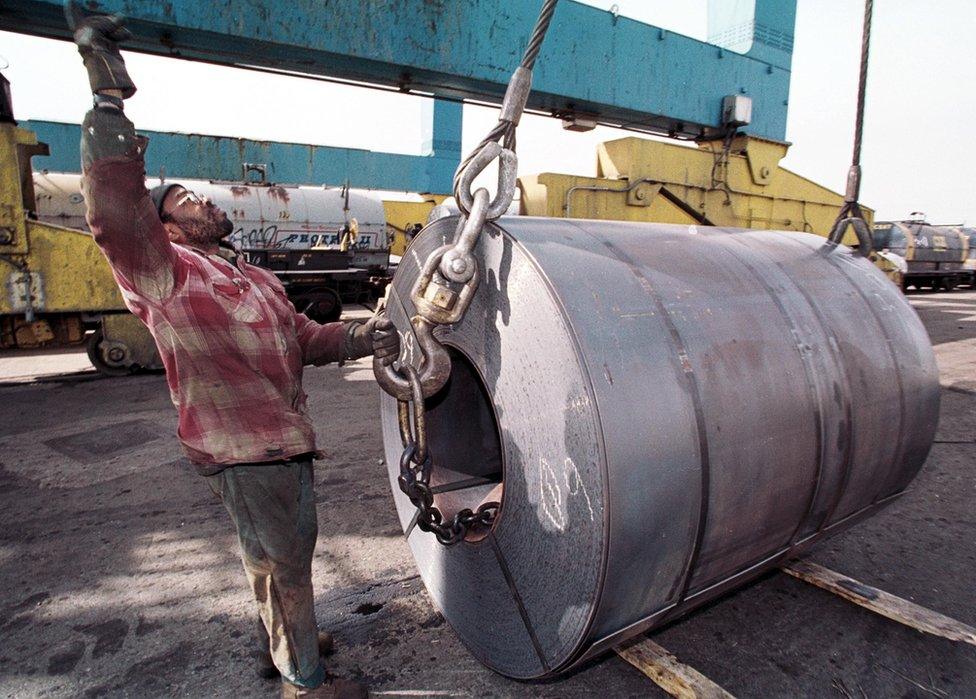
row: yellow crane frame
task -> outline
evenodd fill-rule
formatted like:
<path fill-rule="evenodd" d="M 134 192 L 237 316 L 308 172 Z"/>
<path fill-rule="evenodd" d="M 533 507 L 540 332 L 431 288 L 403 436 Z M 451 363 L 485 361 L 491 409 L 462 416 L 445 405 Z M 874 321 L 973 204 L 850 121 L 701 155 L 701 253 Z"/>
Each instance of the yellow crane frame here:
<path fill-rule="evenodd" d="M 98 368 L 109 373 L 127 372 L 134 366 L 157 369 L 160 364 L 154 341 L 145 326 L 127 311 L 108 264 L 89 233 L 36 221 L 31 162 L 32 155 L 47 154 L 47 145 L 38 142 L 35 132 L 7 123 L 0 123 L 0 281 L 0 348 L 27 348 L 53 344 L 71 344 L 85 341 L 87 329 L 95 329 L 89 336 L 89 355 Z"/>

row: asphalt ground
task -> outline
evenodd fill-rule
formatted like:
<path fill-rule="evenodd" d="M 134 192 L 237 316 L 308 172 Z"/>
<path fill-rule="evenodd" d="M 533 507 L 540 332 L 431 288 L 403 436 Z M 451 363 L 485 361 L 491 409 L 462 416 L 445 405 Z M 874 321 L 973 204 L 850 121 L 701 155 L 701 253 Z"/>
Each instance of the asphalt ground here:
<path fill-rule="evenodd" d="M 279 686 L 253 676 L 250 658 L 253 612 L 229 519 L 202 479 L 183 465 L 174 435 L 175 415 L 161 374 L 104 379 L 90 372 L 56 375 L 84 367 L 83 355 L 44 353 L 40 362 L 18 355 L 0 355 L 0 436 L 0 696 L 271 697 Z M 648 679 L 611 653 L 555 682 L 522 684 L 496 676 L 470 657 L 428 599 L 401 534 L 389 493 L 378 426 L 378 394 L 367 361 L 344 366 L 308 369 L 305 385 L 322 448 L 330 455 L 316 466 L 320 538 L 313 567 L 319 623 L 336 634 L 338 651 L 328 665 L 330 673 L 363 678 L 379 696 L 665 696 Z M 738 697 L 976 697 L 976 648 L 920 634 L 781 573 L 774 573 L 651 635 L 655 641 Z M 976 291 L 910 296 L 934 340 L 944 390 L 939 432 L 928 462 L 909 493 L 877 516 L 811 550 L 810 560 L 976 626 L 976 475 Z"/>

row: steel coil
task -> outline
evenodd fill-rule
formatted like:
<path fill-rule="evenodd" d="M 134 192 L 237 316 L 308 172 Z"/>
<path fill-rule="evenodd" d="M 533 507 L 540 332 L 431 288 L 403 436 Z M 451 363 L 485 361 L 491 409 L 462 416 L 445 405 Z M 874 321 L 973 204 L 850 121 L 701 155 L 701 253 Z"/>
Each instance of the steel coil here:
<path fill-rule="evenodd" d="M 938 375 L 931 346 L 919 319 L 899 292 L 873 265 L 845 247 L 824 248 L 824 239 L 808 234 L 614 222 L 510 217 L 486 228 L 475 251 L 483 265 L 480 287 L 463 321 L 436 332 L 452 353 L 453 374 L 446 388 L 426 401 L 437 504 L 447 513 L 500 497 L 502 510 L 490 534 L 447 548 L 412 525 L 414 510 L 395 484 L 401 448 L 394 400 L 385 396 L 381 408 L 387 462 L 400 519 L 430 597 L 471 652 L 485 665 L 509 677 L 528 679 L 554 675 L 626 638 L 659 625 L 756 576 L 819 539 L 871 513 L 903 492 L 923 464 L 934 436 L 939 407 Z M 456 217 L 433 222 L 409 247 L 394 280 L 389 312 L 404 338 L 403 360 L 420 363 L 409 329 L 411 287 L 428 252 L 454 239 Z"/>

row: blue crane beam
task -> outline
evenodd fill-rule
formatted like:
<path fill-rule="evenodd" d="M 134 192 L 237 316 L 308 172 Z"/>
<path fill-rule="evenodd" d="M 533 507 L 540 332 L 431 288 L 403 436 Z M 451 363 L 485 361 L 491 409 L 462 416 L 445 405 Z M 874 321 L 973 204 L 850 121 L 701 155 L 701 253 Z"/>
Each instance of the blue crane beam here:
<path fill-rule="evenodd" d="M 429 139 L 429 152 L 419 156 L 385 153 L 356 149 L 250 140 L 217 136 L 139 131 L 151 139 L 146 158 L 147 175 L 154 176 L 162 170 L 168 177 L 225 180 L 241 180 L 243 163 L 266 164 L 268 180 L 284 183 L 342 184 L 348 182 L 353 187 L 447 194 L 451 192 L 453 175 L 461 156 L 461 105 L 435 100 L 432 121 L 433 138 Z M 40 141 L 49 144 L 51 156 L 34 156 L 33 168 L 59 172 L 78 172 L 80 125 L 45 121 L 25 121 L 20 126 L 36 132 Z"/>
<path fill-rule="evenodd" d="M 129 46 L 133 50 L 231 65 L 247 65 L 367 82 L 446 97 L 498 101 L 519 60 L 542 0 L 429 0 L 366 2 L 359 0 L 292 0 L 284 3 L 265 0 L 225 0 L 215 3 L 192 0 L 99 0 L 85 5 L 125 15 L 135 36 Z M 737 29 L 752 32 L 752 47 L 744 55 L 568 0 L 561 1 L 535 71 L 534 89 L 528 107 L 545 113 L 593 115 L 600 122 L 688 137 L 713 135 L 719 131 L 722 96 L 745 93 L 753 99 L 753 121 L 746 131 L 765 138 L 784 140 L 796 0 L 755 0 L 755 18 Z M 60 0 L 5 0 L 0 6 L 0 29 L 57 38 L 69 38 Z"/>

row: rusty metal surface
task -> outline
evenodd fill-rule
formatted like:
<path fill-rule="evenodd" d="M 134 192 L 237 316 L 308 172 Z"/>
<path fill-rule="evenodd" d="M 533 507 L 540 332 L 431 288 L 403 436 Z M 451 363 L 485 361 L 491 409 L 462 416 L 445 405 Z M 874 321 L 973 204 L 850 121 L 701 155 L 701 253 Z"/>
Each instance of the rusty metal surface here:
<path fill-rule="evenodd" d="M 504 476 L 501 514 L 487 539 L 446 549 L 410 525 L 414 512 L 395 485 L 400 447 L 395 401 L 384 397 L 381 410 L 387 459 L 401 521 L 431 597 L 471 652 L 489 667 L 514 678 L 549 676 L 624 638 L 673 618 L 770 568 L 784 557 L 886 504 L 909 484 L 927 456 L 938 418 L 937 368 L 925 330 L 899 291 L 873 265 L 842 247 L 825 255 L 822 238 L 807 234 L 519 217 L 487 228 L 476 251 L 483 280 L 464 321 L 437 331 L 464 367 L 429 408 L 431 447 L 437 474 L 439 453 L 451 463 L 438 483 L 450 490 L 453 507 L 476 505 L 502 489 L 497 463 Z M 456 218 L 435 222 L 412 243 L 397 272 L 388 312 L 401 331 L 409 332 L 409 291 L 428 252 L 453 238 Z M 452 392 L 483 397 L 478 409 L 459 420 Z M 412 336 L 404 336 L 405 359 L 418 362 Z"/>

